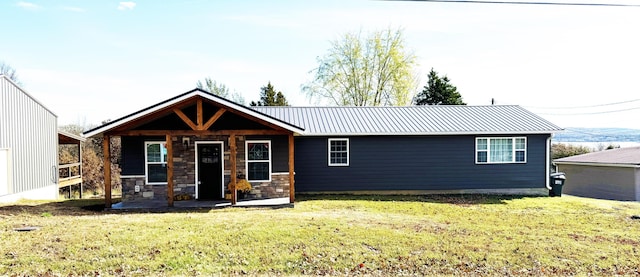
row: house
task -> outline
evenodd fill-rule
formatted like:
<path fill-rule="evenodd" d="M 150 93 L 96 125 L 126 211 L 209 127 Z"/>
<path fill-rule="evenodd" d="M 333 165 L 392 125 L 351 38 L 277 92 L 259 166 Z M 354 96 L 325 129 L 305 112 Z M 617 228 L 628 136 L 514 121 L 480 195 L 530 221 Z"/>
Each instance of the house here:
<path fill-rule="evenodd" d="M 565 173 L 567 178 L 563 187 L 563 193 L 579 196 L 605 199 L 635 201 L 640 201 L 640 147 L 628 147 L 601 151 L 557 159 L 553 161 L 558 170 Z"/>
<path fill-rule="evenodd" d="M 6 76 L 0 75 L 0 202 L 11 202 L 22 198 L 35 199 L 54 199 L 58 198 L 57 175 L 58 154 L 57 147 L 57 116 Z"/>
<path fill-rule="evenodd" d="M 201 199 L 219 199 L 225 196 L 225 191 L 235 191 L 232 186 L 241 178 L 252 183 L 251 198 L 288 197 L 292 203 L 296 193 L 364 193 L 500 192 L 524 193 L 533 191 L 544 192 L 548 181 L 550 136 L 560 128 L 518 106 L 425 106 L 401 107 L 246 107 L 200 90 L 195 89 L 85 132 L 86 137 L 103 136 L 105 162 L 109 163 L 110 137 L 120 136 L 122 145 L 121 178 L 123 186 L 123 201 L 164 200 L 170 207 L 179 194 Z M 105 172 L 107 208 L 111 205 L 110 172 Z M 235 204 L 238 196 L 231 192 L 231 202 Z"/>

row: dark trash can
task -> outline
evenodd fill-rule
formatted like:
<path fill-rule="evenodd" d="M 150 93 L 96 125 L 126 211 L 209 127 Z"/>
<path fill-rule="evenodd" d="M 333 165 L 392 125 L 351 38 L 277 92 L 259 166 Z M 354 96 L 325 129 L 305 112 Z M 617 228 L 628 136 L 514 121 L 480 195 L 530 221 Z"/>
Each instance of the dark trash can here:
<path fill-rule="evenodd" d="M 551 188 L 549 191 L 549 196 L 556 197 L 561 197 L 562 192 L 562 188 L 566 179 L 565 175 L 566 174 L 562 172 L 558 172 L 556 173 L 552 173 L 550 176 L 550 184 Z"/>

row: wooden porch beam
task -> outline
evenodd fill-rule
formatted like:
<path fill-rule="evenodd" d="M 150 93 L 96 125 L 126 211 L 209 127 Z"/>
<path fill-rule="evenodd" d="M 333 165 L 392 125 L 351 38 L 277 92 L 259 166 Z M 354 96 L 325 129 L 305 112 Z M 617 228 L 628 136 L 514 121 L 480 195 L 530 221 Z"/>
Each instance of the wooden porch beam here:
<path fill-rule="evenodd" d="M 220 108 L 202 127 L 203 128 L 199 130 L 206 130 L 210 128 L 226 111 L 226 109 L 222 108 Z"/>
<path fill-rule="evenodd" d="M 287 131 L 273 130 L 218 130 L 214 131 L 208 130 L 142 130 L 129 130 L 127 131 L 119 131 L 109 132 L 108 135 L 113 136 L 163 136 L 169 134 L 173 136 L 205 135 L 229 135 L 233 134 L 238 135 L 287 135 L 291 133 Z"/>
<path fill-rule="evenodd" d="M 295 178 L 294 163 L 294 138 L 293 134 L 289 134 L 288 139 L 289 153 L 288 157 L 289 167 L 289 177 L 290 187 L 289 189 L 290 193 L 289 197 L 290 199 L 290 203 L 294 203 L 295 199 L 295 181 L 294 176 Z"/>
<path fill-rule="evenodd" d="M 172 136 L 169 134 L 167 134 L 166 137 L 167 160 L 167 188 L 168 206 L 173 208 L 174 204 L 174 188 L 173 175 L 174 175 L 173 168 L 174 170 L 173 161 L 173 157 Z"/>
<path fill-rule="evenodd" d="M 198 130 L 198 126 L 196 126 L 191 119 L 189 119 L 187 115 L 179 109 L 174 107 L 173 112 L 176 114 L 181 118 L 183 122 L 184 122 L 193 130 Z"/>
<path fill-rule="evenodd" d="M 104 179 L 105 201 L 105 209 L 109 209 L 112 207 L 111 188 L 111 172 L 110 149 L 110 137 L 107 135 L 103 135 L 103 156 L 104 158 L 103 163 Z"/>
<path fill-rule="evenodd" d="M 198 130 L 202 130 L 203 122 L 203 102 L 201 98 L 198 98 L 197 101 L 197 122 Z"/>
<path fill-rule="evenodd" d="M 231 134 L 229 137 L 230 157 L 229 156 L 230 164 L 230 178 L 229 189 L 232 195 L 231 204 L 235 205 L 237 201 L 237 193 L 235 185 L 237 181 L 237 167 L 236 162 L 237 164 L 236 157 L 237 153 L 236 140 L 235 134 Z"/>

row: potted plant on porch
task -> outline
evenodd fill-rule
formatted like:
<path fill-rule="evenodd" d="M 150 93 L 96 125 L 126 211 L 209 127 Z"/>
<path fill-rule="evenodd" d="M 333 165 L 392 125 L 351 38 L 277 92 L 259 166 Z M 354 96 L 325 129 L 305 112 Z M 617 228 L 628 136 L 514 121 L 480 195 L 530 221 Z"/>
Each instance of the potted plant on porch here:
<path fill-rule="evenodd" d="M 250 183 L 245 179 L 238 179 L 238 180 L 235 185 L 236 189 L 237 190 L 239 194 L 239 198 L 243 199 L 246 198 L 247 198 L 248 194 L 252 187 Z"/>

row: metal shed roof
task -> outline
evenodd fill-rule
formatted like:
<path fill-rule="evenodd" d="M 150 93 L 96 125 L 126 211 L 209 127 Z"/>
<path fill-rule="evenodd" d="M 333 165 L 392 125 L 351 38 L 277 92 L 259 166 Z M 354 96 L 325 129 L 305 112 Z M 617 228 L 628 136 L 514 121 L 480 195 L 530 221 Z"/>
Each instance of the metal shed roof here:
<path fill-rule="evenodd" d="M 622 165 L 631 166 L 640 166 L 640 145 L 635 147 L 630 147 L 606 150 L 567 157 L 555 160 L 554 163 L 561 164 L 574 164 L 597 165 L 608 165 L 612 166 L 617 165 L 624 166 Z"/>
<path fill-rule="evenodd" d="M 563 129 L 519 106 L 510 105 L 472 106 L 444 106 L 368 107 L 251 107 L 255 110 L 297 126 L 305 128 L 305 135 L 406 135 L 491 134 L 549 134 Z"/>

